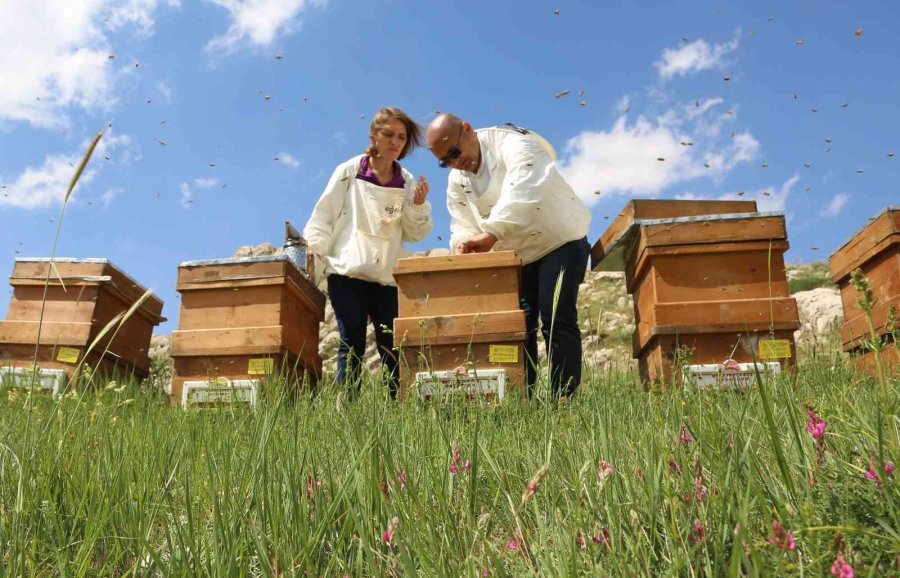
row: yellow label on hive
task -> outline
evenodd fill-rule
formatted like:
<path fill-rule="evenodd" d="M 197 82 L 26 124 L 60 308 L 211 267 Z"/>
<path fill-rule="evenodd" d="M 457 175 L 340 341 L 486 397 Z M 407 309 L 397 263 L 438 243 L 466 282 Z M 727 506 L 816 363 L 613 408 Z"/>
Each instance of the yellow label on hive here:
<path fill-rule="evenodd" d="M 514 363 L 518 362 L 518 346 L 504 345 L 489 345 L 489 361 L 496 363 Z"/>
<path fill-rule="evenodd" d="M 74 364 L 78 362 L 78 358 L 80 353 L 80 350 L 73 348 L 61 347 L 58 351 L 56 360 L 60 362 Z"/>
<path fill-rule="evenodd" d="M 759 348 L 759 355 L 761 359 L 783 359 L 791 357 L 791 351 L 790 342 L 787 340 L 777 340 L 772 339 L 768 340 L 761 340 L 758 342 Z"/>
<path fill-rule="evenodd" d="M 254 359 L 250 359 L 248 366 L 248 374 L 253 375 L 263 375 L 272 374 L 274 371 L 274 359 L 270 358 L 258 358 Z"/>

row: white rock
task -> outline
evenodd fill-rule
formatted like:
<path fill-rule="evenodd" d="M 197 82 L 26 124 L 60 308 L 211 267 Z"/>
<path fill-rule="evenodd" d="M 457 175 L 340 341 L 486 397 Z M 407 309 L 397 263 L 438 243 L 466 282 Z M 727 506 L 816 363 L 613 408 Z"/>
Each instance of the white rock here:
<path fill-rule="evenodd" d="M 270 256 L 278 254 L 281 251 L 272 244 L 268 242 L 257 245 L 248 245 L 239 247 L 232 256 L 232 258 L 238 258 L 264 256 Z"/>
<path fill-rule="evenodd" d="M 817 338 L 838 329 L 843 321 L 843 310 L 839 291 L 835 288 L 826 288 L 822 287 L 806 291 L 797 292 L 791 296 L 796 298 L 801 325 L 801 329 L 795 333 L 795 340 L 802 341 Z"/>

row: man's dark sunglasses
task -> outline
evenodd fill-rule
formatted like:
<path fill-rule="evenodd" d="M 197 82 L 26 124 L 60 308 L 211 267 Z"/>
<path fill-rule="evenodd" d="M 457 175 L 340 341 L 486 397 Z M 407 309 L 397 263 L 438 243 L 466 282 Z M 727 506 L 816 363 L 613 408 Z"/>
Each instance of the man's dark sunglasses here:
<path fill-rule="evenodd" d="M 453 160 L 457 159 L 462 153 L 461 149 L 458 146 L 461 135 L 463 127 L 461 123 L 457 139 L 456 144 L 449 149 L 447 155 L 439 159 L 438 158 L 438 163 L 441 168 L 447 168 Z"/>

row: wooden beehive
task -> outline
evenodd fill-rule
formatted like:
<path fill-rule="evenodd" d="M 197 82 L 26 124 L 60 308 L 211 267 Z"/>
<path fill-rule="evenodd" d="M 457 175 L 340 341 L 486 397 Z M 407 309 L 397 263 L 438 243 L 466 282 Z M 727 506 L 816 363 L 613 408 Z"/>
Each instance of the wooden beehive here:
<path fill-rule="evenodd" d="M 149 349 L 153 328 L 165 319 L 161 315 L 164 302 L 150 294 L 122 324 L 116 324 L 102 337 L 98 339 L 104 329 L 116 316 L 127 313 L 141 298 L 147 290 L 106 259 L 72 259 L 54 258 L 52 271 L 49 259 L 21 258 L 16 260 L 10 280 L 13 290 L 6 321 L 0 321 L 0 366 L 32 367 L 40 327 L 40 346 L 38 350 L 38 366 L 43 369 L 62 369 L 71 378 L 71 371 L 83 361 L 96 372 L 110 378 L 121 378 L 131 375 L 146 377 L 150 370 Z M 50 274 L 44 301 L 44 289 L 49 270 Z M 42 300 L 44 304 L 43 320 L 40 324 Z"/>
<path fill-rule="evenodd" d="M 525 377 L 525 318 L 519 302 L 521 261 L 511 250 L 502 252 L 400 259 L 393 273 L 398 285 L 399 315 L 394 324 L 394 344 L 400 351 L 400 371 L 401 391 L 405 393 L 415 381 L 417 372 L 451 371 L 463 367 L 470 375 L 481 370 L 506 370 L 506 390 L 524 391 Z"/>
<path fill-rule="evenodd" d="M 170 354 L 175 362 L 171 398 L 173 405 L 181 402 L 183 385 L 187 381 L 213 381 L 220 378 L 235 380 L 266 379 L 277 376 L 288 383 L 301 384 L 305 375 L 313 387 L 322 371 L 322 360 L 318 352 L 319 324 L 324 320 L 325 296 L 285 255 L 186 262 L 179 265 L 176 289 L 182 294 L 178 329 L 172 333 Z"/>
<path fill-rule="evenodd" d="M 871 371 L 875 368 L 874 352 L 865 348 L 863 342 L 872 339 L 867 317 L 856 304 L 860 295 L 853 287 L 850 280 L 852 272 L 859 268 L 868 280 L 875 300 L 872 316 L 876 332 L 888 345 L 882 353 L 884 364 L 895 369 L 900 367 L 900 355 L 888 327 L 888 311 L 892 306 L 900 313 L 900 207 L 889 207 L 874 219 L 830 256 L 829 262 L 832 280 L 837 283 L 840 289 L 845 321 L 841 328 L 842 349 L 854 357 L 861 368 Z"/>
<path fill-rule="evenodd" d="M 744 363 L 757 359 L 791 361 L 796 355 L 792 332 L 800 327 L 796 301 L 789 297 L 783 255 L 788 246 L 784 216 L 776 213 L 757 213 L 754 201 L 722 201 L 636 200 L 630 202 L 592 249 L 592 269 L 597 270 L 625 270 L 627 291 L 633 296 L 636 329 L 633 335 L 633 356 L 638 359 L 641 376 L 646 384 L 681 382 L 681 371 L 673 371 L 673 364 L 720 364 L 729 359 Z M 760 353 L 759 341 L 767 342 Z"/>

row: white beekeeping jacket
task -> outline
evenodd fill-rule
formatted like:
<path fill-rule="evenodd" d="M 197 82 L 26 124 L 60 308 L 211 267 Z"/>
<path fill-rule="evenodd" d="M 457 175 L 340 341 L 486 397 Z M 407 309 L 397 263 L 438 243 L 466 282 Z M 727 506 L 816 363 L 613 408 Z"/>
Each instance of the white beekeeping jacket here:
<path fill-rule="evenodd" d="M 415 181 L 413 174 L 402 168 L 403 188 L 381 186 L 359 178 L 360 163 L 364 155 L 360 155 L 343 163 L 336 168 L 312 213 L 303 233 L 308 243 L 310 251 L 322 258 L 325 275 L 333 273 L 396 287 L 392 272 L 399 258 L 407 254 L 403 241 L 415 242 L 425 238 L 432 228 L 431 206 L 427 199 L 421 206 L 413 203 Z"/>
<path fill-rule="evenodd" d="M 501 126 L 476 130 L 481 147 L 482 161 L 477 173 L 452 169 L 448 178 L 447 204 L 451 219 L 451 251 L 461 242 L 483 232 L 490 233 L 499 239 L 493 250 L 514 250 L 525 264 L 532 263 L 565 243 L 586 237 L 591 219 L 590 212 L 557 170 L 555 150 L 541 135 L 512 127 Z"/>

